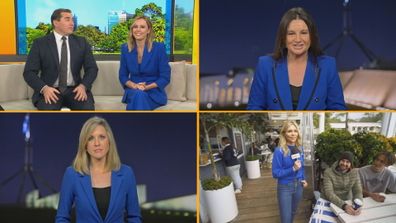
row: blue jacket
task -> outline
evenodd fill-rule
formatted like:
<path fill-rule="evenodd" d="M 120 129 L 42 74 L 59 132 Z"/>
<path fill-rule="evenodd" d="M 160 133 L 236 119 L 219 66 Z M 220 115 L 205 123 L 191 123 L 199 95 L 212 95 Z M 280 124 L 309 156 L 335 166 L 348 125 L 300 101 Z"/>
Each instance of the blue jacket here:
<path fill-rule="evenodd" d="M 67 168 L 64 175 L 61 189 L 59 203 L 56 218 L 56 223 L 70 222 L 70 215 L 73 205 L 75 206 L 77 223 L 90 223 L 94 222 L 103 223 L 124 223 L 124 215 L 126 212 L 127 222 L 132 223 L 141 223 L 141 217 L 137 194 L 135 178 L 132 169 L 126 165 L 122 165 L 119 171 L 112 171 L 111 176 L 111 190 L 110 201 L 105 220 L 102 219 L 96 204 L 91 182 L 91 177 L 88 175 L 82 175 L 74 170 L 71 166 Z"/>
<path fill-rule="evenodd" d="M 298 110 L 346 110 L 344 99 L 342 86 L 336 68 L 335 58 L 326 56 L 321 56 L 317 57 L 317 66 L 313 61 L 313 57 L 309 56 L 297 109 Z M 282 59 L 276 63 L 272 57 L 268 56 L 263 56 L 259 58 L 250 92 L 247 110 L 293 110 L 291 92 L 289 82 L 287 63 L 287 59 Z M 317 88 L 314 87 L 317 78 Z M 277 87 L 279 95 L 275 92 Z M 276 83 L 275 85 L 273 76 L 275 77 Z M 281 105 L 283 103 L 283 109 Z"/>
<path fill-rule="evenodd" d="M 300 160 L 302 165 L 300 169 L 297 171 L 293 171 L 293 166 L 295 161 L 291 158 L 291 152 L 286 156 L 284 156 L 283 150 L 279 147 L 277 147 L 274 152 L 273 156 L 272 165 L 272 174 L 274 178 L 278 179 L 278 184 L 286 184 L 295 180 L 295 179 L 300 180 L 300 181 L 305 179 L 304 174 L 304 155 L 303 150 L 300 154 Z"/>
<path fill-rule="evenodd" d="M 170 81 L 170 77 L 171 71 L 169 63 L 164 44 L 157 42 L 153 42 L 152 50 L 149 53 L 146 45 L 145 47 L 141 65 L 138 64 L 137 53 L 137 49 L 135 48 L 129 53 L 127 44 L 123 44 L 121 48 L 121 56 L 119 72 L 119 79 L 122 86 L 126 88 L 125 84 L 129 80 L 135 83 L 145 82 L 148 84 L 155 82 L 158 87 L 151 89 L 147 91 L 148 95 L 157 103 L 164 106 L 167 102 L 167 96 L 165 91 L 165 87 L 167 86 Z M 126 104 L 126 95 L 124 94 L 122 101 Z"/>

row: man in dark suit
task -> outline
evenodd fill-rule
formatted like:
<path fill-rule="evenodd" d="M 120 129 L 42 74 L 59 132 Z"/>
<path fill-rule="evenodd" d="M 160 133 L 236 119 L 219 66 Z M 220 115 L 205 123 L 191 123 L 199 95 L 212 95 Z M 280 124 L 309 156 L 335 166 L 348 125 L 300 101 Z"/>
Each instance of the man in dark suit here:
<path fill-rule="evenodd" d="M 51 21 L 54 31 L 46 36 L 39 38 L 34 41 L 27 59 L 23 75 L 27 84 L 35 90 L 32 99 L 33 104 L 40 110 L 59 110 L 63 107 L 68 107 L 73 110 L 94 110 L 94 101 L 93 96 L 90 90 L 93 82 L 96 78 L 98 70 L 97 65 L 92 53 L 90 45 L 85 38 L 73 35 L 74 24 L 71 10 L 67 9 L 56 9 L 51 16 Z M 80 72 L 84 66 L 84 75 L 82 78 Z"/>

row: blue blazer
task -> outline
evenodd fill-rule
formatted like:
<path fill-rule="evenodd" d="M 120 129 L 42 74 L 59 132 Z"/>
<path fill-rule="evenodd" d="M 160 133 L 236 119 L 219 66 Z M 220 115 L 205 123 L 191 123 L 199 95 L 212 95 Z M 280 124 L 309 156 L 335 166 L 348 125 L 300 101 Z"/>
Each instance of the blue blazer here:
<path fill-rule="evenodd" d="M 146 91 L 151 98 L 157 103 L 164 106 L 167 102 L 167 98 L 165 88 L 170 81 L 170 77 L 171 71 L 169 63 L 164 44 L 157 42 L 153 42 L 152 50 L 149 53 L 146 45 L 145 47 L 142 60 L 142 62 L 139 66 L 138 62 L 138 58 L 137 49 L 135 48 L 130 52 L 128 52 L 128 47 L 126 43 L 121 46 L 121 56 L 119 72 L 119 78 L 120 82 L 124 89 L 126 88 L 125 83 L 129 80 L 136 83 L 145 82 L 148 84 L 155 82 L 158 87 Z M 126 104 L 127 95 L 125 93 L 122 100 Z"/>
<path fill-rule="evenodd" d="M 297 110 L 346 110 L 346 106 L 344 100 L 343 91 L 336 67 L 335 59 L 327 56 L 321 56 L 317 57 L 317 65 L 313 62 L 313 58 L 310 54 L 308 60 L 300 96 L 298 103 Z M 287 59 L 282 59 L 277 62 L 270 56 L 263 56 L 259 58 L 250 92 L 248 106 L 248 110 L 293 110 L 291 92 L 289 83 L 287 63 Z M 275 92 L 277 87 L 279 95 Z M 315 81 L 317 81 L 317 85 L 315 89 Z M 283 103 L 283 109 L 281 105 Z"/>
<path fill-rule="evenodd" d="M 88 175 L 83 175 L 77 172 L 71 167 L 67 168 L 64 175 L 61 189 L 59 203 L 56 218 L 56 223 L 70 222 L 70 214 L 74 203 L 76 212 L 76 222 L 81 223 L 90 223 L 94 222 L 107 223 L 124 223 L 124 215 L 126 212 L 127 222 L 132 223 L 141 223 L 141 217 L 137 194 L 135 178 L 132 169 L 126 165 L 122 165 L 119 171 L 112 171 L 111 176 L 111 191 L 109 208 L 108 208 L 105 220 L 102 219 L 96 204 L 91 182 L 91 177 Z"/>

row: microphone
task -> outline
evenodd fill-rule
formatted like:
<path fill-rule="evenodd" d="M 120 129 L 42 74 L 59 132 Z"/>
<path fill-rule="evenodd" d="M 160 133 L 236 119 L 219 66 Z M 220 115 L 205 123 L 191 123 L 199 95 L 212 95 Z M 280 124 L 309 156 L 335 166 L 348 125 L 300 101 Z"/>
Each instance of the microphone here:
<path fill-rule="evenodd" d="M 291 158 L 295 161 L 297 161 L 301 157 L 299 149 L 297 147 L 293 147 L 291 150 L 292 156 L 291 154 Z"/>

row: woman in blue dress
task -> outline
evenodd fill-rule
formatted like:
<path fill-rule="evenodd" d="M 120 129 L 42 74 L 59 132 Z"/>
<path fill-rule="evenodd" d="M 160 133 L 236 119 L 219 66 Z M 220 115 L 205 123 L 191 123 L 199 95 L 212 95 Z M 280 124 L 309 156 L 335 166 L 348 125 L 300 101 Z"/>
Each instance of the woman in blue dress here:
<path fill-rule="evenodd" d="M 164 43 L 154 42 L 155 34 L 153 30 L 151 21 L 146 16 L 137 16 L 131 26 L 127 43 L 122 45 L 121 50 L 121 57 L 119 73 L 119 79 L 125 91 L 121 102 L 127 103 L 126 110 L 153 110 L 167 103 L 167 97 L 165 89 L 170 80 L 170 75 L 171 71 Z"/>

